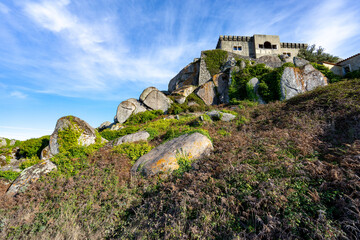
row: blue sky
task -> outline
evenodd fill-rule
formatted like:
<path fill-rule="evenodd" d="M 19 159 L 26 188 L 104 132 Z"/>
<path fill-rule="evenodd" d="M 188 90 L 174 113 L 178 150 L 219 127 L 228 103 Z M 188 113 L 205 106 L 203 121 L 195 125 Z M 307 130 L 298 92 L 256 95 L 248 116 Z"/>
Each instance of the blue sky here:
<path fill-rule="evenodd" d="M 269 34 L 280 35 L 281 42 L 304 42 L 324 47 L 327 52 L 345 58 L 360 52 L 360 2 L 352 0 L 255 1 L 239 0 L 235 1 L 185 0 L 105 0 L 99 1 L 69 0 L 38 1 L 34 0 L 0 0 L 0 136 L 9 138 L 24 139 L 51 134 L 58 118 L 70 114 L 80 117 L 95 127 L 106 121 L 112 121 L 119 103 L 128 98 L 137 98 L 146 87 L 153 86 L 166 91 L 169 80 L 174 76 L 187 64 L 200 55 L 200 51 L 215 48 L 219 35 L 238 35 Z"/>

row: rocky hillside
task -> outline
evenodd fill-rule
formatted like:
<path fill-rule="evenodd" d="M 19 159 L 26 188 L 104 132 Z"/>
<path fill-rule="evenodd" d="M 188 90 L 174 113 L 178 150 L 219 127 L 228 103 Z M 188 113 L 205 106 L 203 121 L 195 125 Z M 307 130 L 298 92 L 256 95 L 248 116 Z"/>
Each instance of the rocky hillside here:
<path fill-rule="evenodd" d="M 59 119 L 52 135 L 20 142 L 7 139 L 0 140 L 1 169 L 0 174 L 0 239 L 7 239 L 204 239 L 360 239 L 360 205 L 359 201 L 360 171 L 360 79 L 345 80 L 327 85 L 334 80 L 327 70 L 298 58 L 282 60 L 276 56 L 268 56 L 257 59 L 247 59 L 219 50 L 201 52 L 201 57 L 188 65 L 170 81 L 168 91 L 161 91 L 152 87 L 145 89 L 138 99 L 129 99 L 119 104 L 114 122 L 105 122 L 96 130 L 83 120 L 73 116 L 67 116 Z"/>

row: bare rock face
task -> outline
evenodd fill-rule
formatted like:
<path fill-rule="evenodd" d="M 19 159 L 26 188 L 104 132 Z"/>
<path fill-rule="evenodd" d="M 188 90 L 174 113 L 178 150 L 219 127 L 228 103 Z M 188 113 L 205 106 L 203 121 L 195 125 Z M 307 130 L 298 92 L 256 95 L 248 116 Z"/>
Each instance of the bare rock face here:
<path fill-rule="evenodd" d="M 291 98 L 301 93 L 307 92 L 312 90 L 319 86 L 326 86 L 328 83 L 327 78 L 319 71 L 314 68 L 311 64 L 307 64 L 301 69 L 289 67 L 285 68 L 283 74 L 281 78 L 280 84 L 281 86 L 282 100 L 286 100 Z"/>
<path fill-rule="evenodd" d="M 187 157 L 190 159 L 197 159 L 202 157 L 210 153 L 213 149 L 211 141 L 205 136 L 199 133 L 194 133 L 190 135 L 188 133 L 177 138 L 171 140 L 153 149 L 149 152 L 138 159 L 131 169 L 131 175 L 141 174 L 145 176 L 151 176 L 156 174 L 160 172 L 170 172 L 179 168 L 177 161 L 178 157 Z"/>
<path fill-rule="evenodd" d="M 224 73 L 218 73 L 220 74 L 215 74 L 213 77 L 213 81 L 215 85 L 217 88 L 218 95 L 219 97 L 219 102 L 222 103 L 229 103 L 229 97 L 228 93 L 229 87 L 229 75 Z"/>
<path fill-rule="evenodd" d="M 108 121 L 106 121 L 102 123 L 98 128 L 99 130 L 103 130 L 111 127 L 112 123 Z"/>
<path fill-rule="evenodd" d="M 154 87 L 149 87 L 144 90 L 140 96 L 140 101 L 142 102 L 148 107 L 154 110 L 161 110 L 165 113 L 171 105 L 172 101 L 163 93 L 156 88 Z"/>
<path fill-rule="evenodd" d="M 41 154 L 40 159 L 43 160 L 49 160 L 52 156 L 50 152 L 50 147 L 48 146 L 44 148 L 41 152 Z"/>
<path fill-rule="evenodd" d="M 42 176 L 56 169 L 57 169 L 56 165 L 50 161 L 48 160 L 46 161 L 45 161 L 30 167 L 22 171 L 20 175 L 12 184 L 7 191 L 6 195 L 14 195 L 20 192 L 21 192 L 25 191 L 27 187 L 31 184 L 35 182 Z"/>
<path fill-rule="evenodd" d="M 174 91 L 173 91 L 171 95 L 173 96 L 175 101 L 180 104 L 184 103 L 187 97 L 192 93 L 193 93 L 196 88 L 196 87 L 192 85 L 188 85 L 177 89 Z"/>
<path fill-rule="evenodd" d="M 198 85 L 199 71 L 200 62 L 201 61 L 197 60 L 184 67 L 173 79 L 171 79 L 168 85 L 168 91 L 171 92 L 175 91 L 175 90 L 184 86 L 191 85 Z"/>
<path fill-rule="evenodd" d="M 306 60 L 299 57 L 294 57 L 293 60 L 294 65 L 297 67 L 301 68 L 310 63 L 309 62 L 309 61 Z"/>
<path fill-rule="evenodd" d="M 282 66 L 282 62 L 280 58 L 276 55 L 265 55 L 267 56 L 262 56 L 255 61 L 258 63 L 262 63 L 269 67 L 273 68 L 277 68 Z"/>
<path fill-rule="evenodd" d="M 259 84 L 260 83 L 258 79 L 259 78 L 251 78 L 253 79 L 249 80 L 249 84 L 254 88 L 254 92 L 256 95 L 258 103 L 263 104 L 265 104 L 265 102 L 259 94 L 258 92 Z"/>
<path fill-rule="evenodd" d="M 236 116 L 230 113 L 224 113 L 219 111 L 213 110 L 211 111 L 206 113 L 212 120 L 216 121 L 220 120 L 223 121 L 228 122 L 236 118 Z"/>
<path fill-rule="evenodd" d="M 211 75 L 207 68 L 207 66 L 205 60 L 206 57 L 204 53 L 202 51 L 201 55 L 200 64 L 199 77 L 198 82 L 198 86 L 200 86 L 204 84 L 210 80 L 212 79 Z"/>
<path fill-rule="evenodd" d="M 122 123 L 124 123 L 131 115 L 132 114 L 136 114 L 140 112 L 143 112 L 147 110 L 139 101 L 133 98 L 121 102 L 118 106 L 116 116 L 116 118 L 117 122 Z"/>
<path fill-rule="evenodd" d="M 78 144 L 82 146 L 88 146 L 95 143 L 96 137 L 96 130 L 93 128 L 86 122 L 77 117 L 71 116 L 66 116 L 64 117 L 63 117 L 58 120 L 54 131 L 50 137 L 49 146 L 50 153 L 49 154 L 53 156 L 59 153 L 59 131 L 63 131 L 63 130 L 71 128 L 72 130 L 77 131 L 81 133 L 79 138 L 78 139 Z M 104 139 L 102 139 L 102 141 L 107 141 Z"/>
<path fill-rule="evenodd" d="M 144 131 L 140 131 L 135 133 L 126 135 L 115 140 L 113 145 L 116 146 L 125 143 L 141 141 L 146 141 L 150 136 L 150 134 L 148 132 Z"/>
<path fill-rule="evenodd" d="M 5 138 L 0 138 L 0 147 L 4 147 L 8 144 L 7 143 Z"/>
<path fill-rule="evenodd" d="M 218 100 L 215 87 L 216 87 L 213 81 L 209 81 L 198 88 L 195 92 L 204 102 L 207 105 L 214 105 L 218 103 Z"/>

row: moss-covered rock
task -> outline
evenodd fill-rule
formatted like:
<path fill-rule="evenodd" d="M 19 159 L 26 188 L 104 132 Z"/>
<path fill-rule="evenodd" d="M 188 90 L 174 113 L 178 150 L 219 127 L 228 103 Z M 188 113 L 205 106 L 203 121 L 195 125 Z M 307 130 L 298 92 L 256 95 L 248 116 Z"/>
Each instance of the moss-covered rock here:
<path fill-rule="evenodd" d="M 51 156 L 57 154 L 60 152 L 65 152 L 74 147 L 79 146 L 88 146 L 95 143 L 101 143 L 107 141 L 101 137 L 97 131 L 93 128 L 86 122 L 77 117 L 71 116 L 67 116 L 60 118 L 57 122 L 55 129 L 53 133 L 50 137 L 49 148 Z"/>

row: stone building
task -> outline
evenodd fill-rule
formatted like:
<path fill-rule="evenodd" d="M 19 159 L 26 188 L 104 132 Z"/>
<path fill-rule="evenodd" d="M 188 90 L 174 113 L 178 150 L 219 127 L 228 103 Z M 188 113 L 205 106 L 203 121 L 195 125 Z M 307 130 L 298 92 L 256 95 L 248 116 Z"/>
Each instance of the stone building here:
<path fill-rule="evenodd" d="M 347 73 L 350 72 L 357 70 L 360 70 L 360 53 L 357 54 L 352 56 L 339 62 L 335 63 L 323 62 L 322 64 L 330 69 L 333 73 L 338 75 L 343 76 Z"/>
<path fill-rule="evenodd" d="M 308 44 L 302 43 L 286 43 L 280 42 L 279 36 L 275 35 L 258 35 L 256 34 L 251 37 L 249 36 L 220 36 L 217 44 L 216 49 L 220 49 L 235 53 L 240 55 L 247 56 L 253 58 L 258 58 L 262 56 L 269 55 L 287 55 L 290 57 L 297 56 L 299 50 L 303 48 L 307 48 Z"/>

